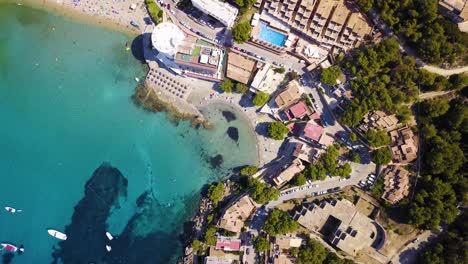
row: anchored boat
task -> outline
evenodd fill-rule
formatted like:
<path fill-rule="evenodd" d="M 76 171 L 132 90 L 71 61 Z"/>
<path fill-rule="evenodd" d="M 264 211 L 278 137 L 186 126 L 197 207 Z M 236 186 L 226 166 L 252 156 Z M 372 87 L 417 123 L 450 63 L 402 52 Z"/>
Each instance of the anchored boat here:
<path fill-rule="evenodd" d="M 61 240 L 65 240 L 67 239 L 67 235 L 61 232 L 54 229 L 47 229 L 47 230 L 49 234 L 50 235 Z"/>
<path fill-rule="evenodd" d="M 14 253 L 15 252 L 18 250 L 18 247 L 12 244 L 3 242 L 3 243 L 0 244 L 2 246 L 2 250 L 5 249 L 6 251 Z"/>
<path fill-rule="evenodd" d="M 9 206 L 5 207 L 4 207 L 6 211 L 11 212 L 9 213 L 13 213 L 22 212 L 22 210 L 19 210 L 12 207 L 7 207 Z"/>

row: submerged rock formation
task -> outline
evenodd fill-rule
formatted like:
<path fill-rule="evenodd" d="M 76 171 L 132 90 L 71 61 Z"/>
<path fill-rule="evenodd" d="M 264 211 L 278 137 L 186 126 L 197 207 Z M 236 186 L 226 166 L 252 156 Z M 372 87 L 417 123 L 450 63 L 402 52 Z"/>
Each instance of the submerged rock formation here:
<path fill-rule="evenodd" d="M 237 143 L 238 143 L 239 137 L 239 132 L 237 128 L 235 127 L 229 127 L 227 131 L 227 135 L 233 140 Z"/>
<path fill-rule="evenodd" d="M 237 119 L 236 115 L 233 112 L 229 111 L 222 111 L 222 114 L 224 118 L 225 118 L 227 122 L 229 122 L 233 121 Z"/>

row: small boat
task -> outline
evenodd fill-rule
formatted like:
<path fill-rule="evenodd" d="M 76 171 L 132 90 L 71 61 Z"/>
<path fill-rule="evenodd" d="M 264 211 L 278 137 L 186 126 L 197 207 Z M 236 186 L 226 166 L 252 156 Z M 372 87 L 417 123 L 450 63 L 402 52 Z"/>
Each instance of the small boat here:
<path fill-rule="evenodd" d="M 135 77 L 135 81 L 138 82 L 140 81 L 138 77 Z"/>
<path fill-rule="evenodd" d="M 125 45 L 126 52 L 127 51 L 131 50 L 130 49 L 128 42 L 128 40 Z"/>
<path fill-rule="evenodd" d="M 21 3 L 17 3 L 18 7 L 19 6 L 23 5 Z"/>
<path fill-rule="evenodd" d="M 6 211 L 10 212 L 11 213 L 18 213 L 23 211 L 21 210 L 19 210 L 12 207 L 4 207 Z"/>
<path fill-rule="evenodd" d="M 132 20 L 130 22 L 131 25 L 137 28 L 140 28 L 140 26 L 136 21 Z"/>
<path fill-rule="evenodd" d="M 106 249 L 109 253 L 112 249 L 111 246 L 107 245 L 106 246 Z"/>
<path fill-rule="evenodd" d="M 106 232 L 106 237 L 107 235 L 108 240 L 113 240 L 113 236 L 108 232 Z"/>
<path fill-rule="evenodd" d="M 24 253 L 24 245 L 20 245 L 20 246 L 18 250 L 18 254 L 20 255 Z"/>
<path fill-rule="evenodd" d="M 2 247 L 2 249 L 4 249 L 9 252 L 12 252 L 13 253 L 17 251 L 18 249 L 15 245 L 8 243 L 2 243 L 0 244 Z"/>
<path fill-rule="evenodd" d="M 67 235 L 59 231 L 52 229 L 47 229 L 47 230 L 49 234 L 50 235 L 61 240 L 65 240 L 67 239 Z"/>

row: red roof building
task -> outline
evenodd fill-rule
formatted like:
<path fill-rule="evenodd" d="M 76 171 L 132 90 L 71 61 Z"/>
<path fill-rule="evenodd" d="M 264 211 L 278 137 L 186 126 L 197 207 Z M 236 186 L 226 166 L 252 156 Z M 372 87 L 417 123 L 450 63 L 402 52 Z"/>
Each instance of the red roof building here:
<path fill-rule="evenodd" d="M 303 101 L 299 101 L 299 102 L 290 107 L 287 111 L 285 111 L 288 120 L 295 119 L 301 119 L 305 117 L 306 116 L 311 116 L 312 114 L 309 108 Z"/>
<path fill-rule="evenodd" d="M 234 239 L 223 237 L 218 237 L 216 244 L 216 249 L 226 251 L 239 251 L 241 246 L 241 240 L 239 239 Z"/>
<path fill-rule="evenodd" d="M 308 122 L 304 127 L 303 132 L 303 136 L 314 141 L 319 142 L 323 132 L 323 127 L 319 125 L 314 122 Z"/>

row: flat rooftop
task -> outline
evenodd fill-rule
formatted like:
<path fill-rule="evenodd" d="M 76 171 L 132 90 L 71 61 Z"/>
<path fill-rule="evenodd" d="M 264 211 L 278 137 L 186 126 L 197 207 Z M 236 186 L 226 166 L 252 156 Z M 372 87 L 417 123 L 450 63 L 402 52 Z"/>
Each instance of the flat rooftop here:
<path fill-rule="evenodd" d="M 193 5 L 197 8 L 206 13 L 216 18 L 222 23 L 228 27 L 232 26 L 236 18 L 238 13 L 238 9 L 231 5 L 227 3 L 215 0 L 191 0 Z"/>
<path fill-rule="evenodd" d="M 226 73 L 227 77 L 236 81 L 246 84 L 249 82 L 252 73 L 256 64 L 256 61 L 248 58 L 239 54 L 235 52 L 228 53 L 227 67 L 227 71 Z"/>

